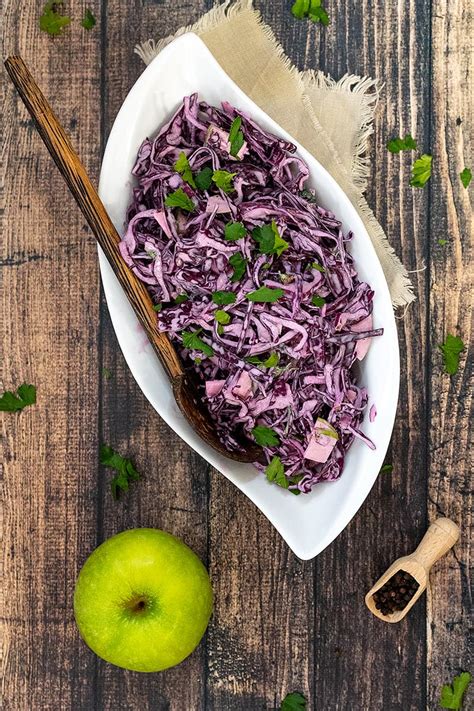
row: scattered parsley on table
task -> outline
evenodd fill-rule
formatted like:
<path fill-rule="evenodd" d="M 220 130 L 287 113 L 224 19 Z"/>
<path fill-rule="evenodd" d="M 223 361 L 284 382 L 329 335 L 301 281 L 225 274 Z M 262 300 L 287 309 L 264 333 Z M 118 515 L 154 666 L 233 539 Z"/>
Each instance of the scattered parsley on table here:
<path fill-rule="evenodd" d="M 292 7 L 292 13 L 295 18 L 300 19 L 309 19 L 316 23 L 319 22 L 325 26 L 328 26 L 330 21 L 327 13 L 320 0 L 295 0 Z"/>
<path fill-rule="evenodd" d="M 413 187 L 423 188 L 424 186 L 431 176 L 432 156 L 427 154 L 424 154 L 415 161 L 412 167 L 412 177 L 409 184 Z"/>
<path fill-rule="evenodd" d="M 471 181 L 472 177 L 472 173 L 470 169 L 466 167 L 465 167 L 461 173 L 460 174 L 460 178 L 463 185 L 465 189 L 467 189 Z"/>
<path fill-rule="evenodd" d="M 301 693 L 297 692 L 293 692 L 287 694 L 283 700 L 279 711 L 306 711 L 306 699 Z"/>
<path fill-rule="evenodd" d="M 394 153 L 398 153 L 405 150 L 412 150 L 416 149 L 417 145 L 416 141 L 409 133 L 403 139 L 399 137 L 391 139 L 387 144 L 387 148 L 390 152 Z"/>
<path fill-rule="evenodd" d="M 437 347 L 442 351 L 444 359 L 445 372 L 451 375 L 458 373 L 459 363 L 459 358 L 461 353 L 465 347 L 464 343 L 459 336 L 453 336 L 452 334 L 448 333 L 444 342 Z"/>
<path fill-rule="evenodd" d="M 7 390 L 0 398 L 0 411 L 10 412 L 14 412 L 22 410 L 25 407 L 32 405 L 36 403 L 36 389 L 34 385 L 27 384 L 23 384 L 18 387 L 16 393 Z"/>
<path fill-rule="evenodd" d="M 120 492 L 128 491 L 130 481 L 136 481 L 140 479 L 140 474 L 138 473 L 130 459 L 123 457 L 111 447 L 107 445 L 103 445 L 100 450 L 100 464 L 113 469 L 118 473 L 113 478 L 111 482 L 111 487 L 112 495 L 115 500 L 119 499 Z"/>
<path fill-rule="evenodd" d="M 450 709 L 457 710 L 462 708 L 462 703 L 464 694 L 470 683 L 472 677 L 469 672 L 462 672 L 461 674 L 454 677 L 452 684 L 446 684 L 442 686 L 440 700 L 440 704 L 443 709 Z"/>
<path fill-rule="evenodd" d="M 96 19 L 92 12 L 88 7 L 85 11 L 84 16 L 81 22 L 82 27 L 87 30 L 91 30 L 96 24 Z"/>
<path fill-rule="evenodd" d="M 50 0 L 44 5 L 42 14 L 39 19 L 40 30 L 45 32 L 52 36 L 56 36 L 62 34 L 64 28 L 71 23 L 71 17 L 61 14 L 61 11 L 63 3 Z"/>

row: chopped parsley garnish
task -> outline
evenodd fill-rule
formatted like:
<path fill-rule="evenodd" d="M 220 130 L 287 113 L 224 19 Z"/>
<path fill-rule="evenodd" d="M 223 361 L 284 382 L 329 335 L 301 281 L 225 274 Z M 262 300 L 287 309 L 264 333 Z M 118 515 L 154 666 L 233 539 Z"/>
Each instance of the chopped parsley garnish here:
<path fill-rule="evenodd" d="M 181 335 L 183 342 L 184 347 L 190 350 L 195 350 L 200 351 L 211 358 L 214 354 L 213 348 L 203 341 L 198 334 L 203 330 L 200 328 L 193 332 L 188 331 L 183 331 Z"/>
<path fill-rule="evenodd" d="M 106 367 L 103 367 L 102 370 L 102 377 L 103 375 L 104 379 L 109 380 L 112 378 L 112 374 L 110 370 Z"/>
<path fill-rule="evenodd" d="M 242 121 L 240 115 L 233 120 L 229 133 L 230 155 L 234 157 L 237 157 L 239 151 L 242 147 L 244 143 L 244 139 L 243 132 L 240 130 Z"/>
<path fill-rule="evenodd" d="M 259 250 L 261 254 L 275 254 L 279 257 L 290 245 L 280 236 L 276 223 L 273 219 L 271 225 L 265 225 L 257 227 L 252 230 L 252 236 L 259 245 Z"/>
<path fill-rule="evenodd" d="M 410 186 L 421 188 L 424 186 L 431 176 L 432 155 L 424 154 L 413 163 L 412 170 L 412 177 L 410 181 Z"/>
<path fill-rule="evenodd" d="M 466 166 L 460 174 L 460 178 L 462 183 L 465 189 L 466 188 L 467 189 L 471 181 L 472 177 L 472 173 L 470 169 L 468 168 Z"/>
<path fill-rule="evenodd" d="M 383 465 L 379 472 L 380 474 L 385 473 L 392 473 L 393 469 L 393 465 L 391 464 L 386 464 L 384 465 Z"/>
<path fill-rule="evenodd" d="M 273 351 L 266 359 L 262 360 L 260 356 L 250 356 L 245 358 L 246 362 L 260 367 L 264 367 L 268 368 L 277 366 L 279 362 L 279 354 Z"/>
<path fill-rule="evenodd" d="M 468 672 L 462 672 L 461 674 L 454 677 L 452 684 L 446 684 L 442 686 L 440 700 L 441 707 L 445 709 L 452 709 L 457 710 L 462 708 L 463 696 L 471 681 L 471 674 Z"/>
<path fill-rule="evenodd" d="M 242 222 L 230 222 L 225 225 L 225 240 L 229 241 L 233 241 L 244 238 L 247 235 L 247 231 Z"/>
<path fill-rule="evenodd" d="M 229 193 L 234 191 L 233 180 L 236 174 L 223 170 L 215 170 L 212 175 L 212 180 L 216 185 L 219 188 L 225 193 Z"/>
<path fill-rule="evenodd" d="M 174 303 L 175 305 L 179 305 L 189 300 L 189 296 L 186 294 L 184 293 L 179 295 L 174 298 Z"/>
<path fill-rule="evenodd" d="M 174 165 L 174 170 L 181 175 L 183 180 L 194 188 L 196 188 L 196 184 L 193 175 L 188 159 L 185 153 L 181 152 L 177 160 Z"/>
<path fill-rule="evenodd" d="M 153 310 L 157 312 L 161 312 L 162 308 L 163 308 L 163 304 L 161 303 L 157 304 L 156 303 L 153 307 Z"/>
<path fill-rule="evenodd" d="M 279 711 L 306 711 L 306 699 L 301 693 L 297 692 L 293 692 L 287 694 L 283 700 Z"/>
<path fill-rule="evenodd" d="M 319 272 L 324 273 L 325 273 L 325 268 L 322 266 L 317 262 L 312 262 L 311 264 L 311 268 L 314 269 Z"/>
<path fill-rule="evenodd" d="M 232 267 L 234 271 L 231 277 L 231 282 L 235 282 L 240 280 L 246 271 L 247 261 L 241 252 L 239 252 L 232 255 L 229 259 L 229 263 Z"/>
<path fill-rule="evenodd" d="M 289 489 L 290 484 L 296 484 L 301 477 L 297 475 L 291 477 L 287 477 L 284 472 L 283 464 L 278 456 L 274 456 L 265 469 L 265 475 L 269 481 L 285 489 Z M 299 495 L 301 491 L 297 490 L 289 490 L 295 495 Z"/>
<path fill-rule="evenodd" d="M 447 244 L 447 240 L 445 239 L 440 239 L 439 238 L 438 243 L 441 246 L 445 246 Z"/>
<path fill-rule="evenodd" d="M 100 464 L 114 469 L 117 473 L 113 478 L 111 482 L 111 489 L 113 498 L 117 500 L 121 491 L 128 491 L 130 481 L 135 481 L 139 480 L 140 476 L 130 459 L 123 457 L 107 445 L 102 445 L 100 452 Z"/>
<path fill-rule="evenodd" d="M 214 317 L 217 322 L 222 325 L 225 325 L 229 323 L 231 319 L 230 315 L 225 311 L 223 310 L 216 310 L 214 314 Z"/>
<path fill-rule="evenodd" d="M 311 300 L 312 305 L 316 307 L 322 307 L 326 302 L 325 298 L 321 296 L 317 295 L 314 295 Z"/>
<path fill-rule="evenodd" d="M 0 411 L 11 412 L 19 411 L 26 407 L 36 403 L 36 386 L 29 384 L 22 384 L 17 389 L 16 393 L 7 390 L 0 398 Z"/>
<path fill-rule="evenodd" d="M 236 293 L 229 291 L 217 291 L 212 294 L 212 300 L 215 304 L 220 305 L 228 305 L 234 303 L 236 300 Z"/>
<path fill-rule="evenodd" d="M 465 346 L 461 338 L 448 333 L 444 343 L 438 346 L 443 353 L 445 370 L 446 373 L 453 375 L 458 372 L 459 364 L 459 358 L 462 351 L 464 350 Z"/>
<path fill-rule="evenodd" d="M 165 200 L 165 206 L 170 207 L 177 207 L 190 212 L 194 211 L 195 205 L 188 195 L 184 191 L 182 188 L 178 188 L 177 190 L 167 196 Z"/>
<path fill-rule="evenodd" d="M 295 0 L 292 7 L 292 15 L 298 19 L 308 18 L 314 22 L 320 22 L 325 26 L 329 25 L 329 18 L 327 12 L 321 4 L 321 0 Z"/>
<path fill-rule="evenodd" d="M 39 19 L 39 25 L 41 30 L 52 36 L 54 36 L 62 34 L 63 28 L 70 24 L 72 18 L 61 14 L 62 2 L 56 2 L 51 0 L 45 4 L 42 14 Z"/>
<path fill-rule="evenodd" d="M 398 153 L 404 150 L 412 150 L 416 149 L 417 145 L 416 140 L 408 133 L 403 139 L 399 137 L 391 139 L 387 144 L 387 148 L 390 152 L 394 153 Z"/>
<path fill-rule="evenodd" d="M 209 189 L 212 183 L 212 179 L 213 171 L 211 167 L 203 167 L 194 177 L 195 183 L 197 188 L 204 191 Z"/>
<path fill-rule="evenodd" d="M 280 444 L 280 440 L 276 432 L 271 428 L 260 425 L 256 425 L 251 431 L 254 438 L 257 443 L 261 446 L 277 446 Z"/>
<path fill-rule="evenodd" d="M 304 190 L 300 191 L 299 195 L 308 202 L 311 203 L 317 203 L 317 199 L 316 197 L 311 190 L 307 189 L 302 189 Z"/>
<path fill-rule="evenodd" d="M 82 27 L 87 30 L 91 30 L 96 24 L 96 19 L 95 17 L 89 8 L 86 8 L 84 16 L 81 22 Z"/>
<path fill-rule="evenodd" d="M 258 289 L 254 291 L 250 292 L 246 294 L 246 298 L 254 302 L 263 303 L 267 302 L 271 303 L 275 302 L 284 295 L 284 290 L 280 288 L 269 288 L 263 286 Z"/>
<path fill-rule="evenodd" d="M 270 462 L 267 466 L 265 470 L 265 474 L 268 480 L 288 490 L 289 483 L 288 479 L 285 475 L 283 465 L 279 456 L 274 456 Z"/>

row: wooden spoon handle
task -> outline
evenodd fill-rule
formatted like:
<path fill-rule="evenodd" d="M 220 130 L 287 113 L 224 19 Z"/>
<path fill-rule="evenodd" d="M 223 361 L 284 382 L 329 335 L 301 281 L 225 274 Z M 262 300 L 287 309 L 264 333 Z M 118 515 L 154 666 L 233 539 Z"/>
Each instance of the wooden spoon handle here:
<path fill-rule="evenodd" d="M 415 559 L 424 566 L 427 572 L 435 562 L 445 554 L 459 539 L 460 531 L 459 527 L 452 520 L 445 518 L 440 518 L 431 524 L 422 540 L 411 557 Z"/>
<path fill-rule="evenodd" d="M 157 315 L 145 286 L 128 267 L 121 256 L 118 246 L 120 238 L 104 206 L 90 180 L 64 129 L 21 58 L 13 56 L 5 60 L 5 66 L 10 77 L 27 109 L 34 120 L 39 133 L 65 180 L 77 204 L 81 210 L 98 242 L 104 252 L 158 356 L 172 381 L 183 377 L 183 369 L 174 348 L 165 334 L 159 332 L 157 328 Z"/>

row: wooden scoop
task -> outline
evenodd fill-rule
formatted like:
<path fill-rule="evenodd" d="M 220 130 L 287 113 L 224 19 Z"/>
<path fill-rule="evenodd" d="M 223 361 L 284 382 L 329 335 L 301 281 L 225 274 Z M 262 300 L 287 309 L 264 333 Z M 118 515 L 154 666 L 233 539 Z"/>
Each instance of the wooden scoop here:
<path fill-rule="evenodd" d="M 118 247 L 120 238 L 67 135 L 22 59 L 14 56 L 5 60 L 5 67 L 23 102 L 35 122 L 37 130 L 60 171 L 68 187 L 114 271 L 170 380 L 177 405 L 190 424 L 203 440 L 220 453 L 234 460 L 245 462 L 254 462 L 262 458 L 262 449 L 249 440 L 234 433 L 235 438 L 243 448 L 238 452 L 227 450 L 218 437 L 209 415 L 196 396 L 196 388 L 184 371 L 177 353 L 168 336 L 158 330 L 157 317 L 150 297 L 145 287 L 123 260 Z"/>
<path fill-rule="evenodd" d="M 386 622 L 395 623 L 402 620 L 427 587 L 431 567 L 438 560 L 458 541 L 460 533 L 460 529 L 453 521 L 447 518 L 439 518 L 431 524 L 416 550 L 410 555 L 402 557 L 396 560 L 380 578 L 366 595 L 365 600 L 367 606 L 374 615 Z M 420 586 L 404 609 L 385 615 L 376 608 L 372 595 L 399 571 L 404 571 L 410 574 Z"/>

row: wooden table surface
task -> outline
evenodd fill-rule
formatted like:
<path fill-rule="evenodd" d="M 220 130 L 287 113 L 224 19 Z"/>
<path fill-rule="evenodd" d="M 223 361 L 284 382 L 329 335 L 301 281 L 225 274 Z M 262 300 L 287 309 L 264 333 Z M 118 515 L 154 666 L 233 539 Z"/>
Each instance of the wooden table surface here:
<path fill-rule="evenodd" d="M 256 3 L 298 68 L 321 68 L 337 78 L 347 72 L 373 75 L 386 82 L 371 147 L 373 162 L 367 198 L 413 278 L 417 301 L 398 320 L 402 369 L 399 407 L 389 457 L 394 473 L 381 475 L 364 505 L 338 539 L 313 562 L 298 561 L 257 508 L 183 443 L 156 415 L 132 378 L 119 349 L 101 290 L 94 241 L 10 84 L 4 82 L 5 214 L 2 251 L 3 385 L 8 389 L 27 381 L 38 386 L 38 404 L 19 414 L 2 416 L 4 452 L 5 707 L 11 711 L 50 710 L 260 711 L 276 709 L 287 691 L 300 690 L 309 698 L 309 709 L 321 711 L 406 711 L 438 708 L 439 687 L 469 665 L 469 461 L 470 366 L 464 353 L 458 375 L 445 375 L 438 346 L 449 330 L 469 342 L 472 275 L 469 193 L 457 177 L 465 164 L 472 166 L 472 11 L 468 0 L 326 1 L 332 22 L 327 29 L 292 19 L 289 2 L 265 0 Z M 93 548 L 113 533 L 140 525 L 168 529 L 191 545 L 209 568 L 215 593 L 215 610 L 207 635 L 195 653 L 179 666 L 160 674 L 142 675 L 114 668 L 95 657 L 80 640 L 72 615 L 72 598 L 77 571 Z M 137 41 L 163 36 L 192 21 L 212 5 L 212 0 L 91 0 L 99 24 L 88 33 L 78 24 L 87 3 L 69 0 L 64 5 L 76 22 L 55 40 L 38 30 L 41 1 L 5 0 L 4 53 L 22 53 L 64 123 L 93 178 L 97 179 L 106 138 L 121 101 L 144 67 L 132 50 Z M 430 590 L 401 625 L 382 624 L 365 610 L 363 593 L 394 558 L 413 549 L 431 520 L 440 515 L 451 517 L 462 527 L 462 541 L 433 570 Z M 109 488 L 110 473 L 98 465 L 98 448 L 103 441 L 130 455 L 145 476 L 119 503 L 112 500 Z M 388 138 L 409 131 L 423 150 L 433 154 L 433 176 L 423 191 L 409 188 L 411 155 L 393 156 L 384 148 Z"/>

